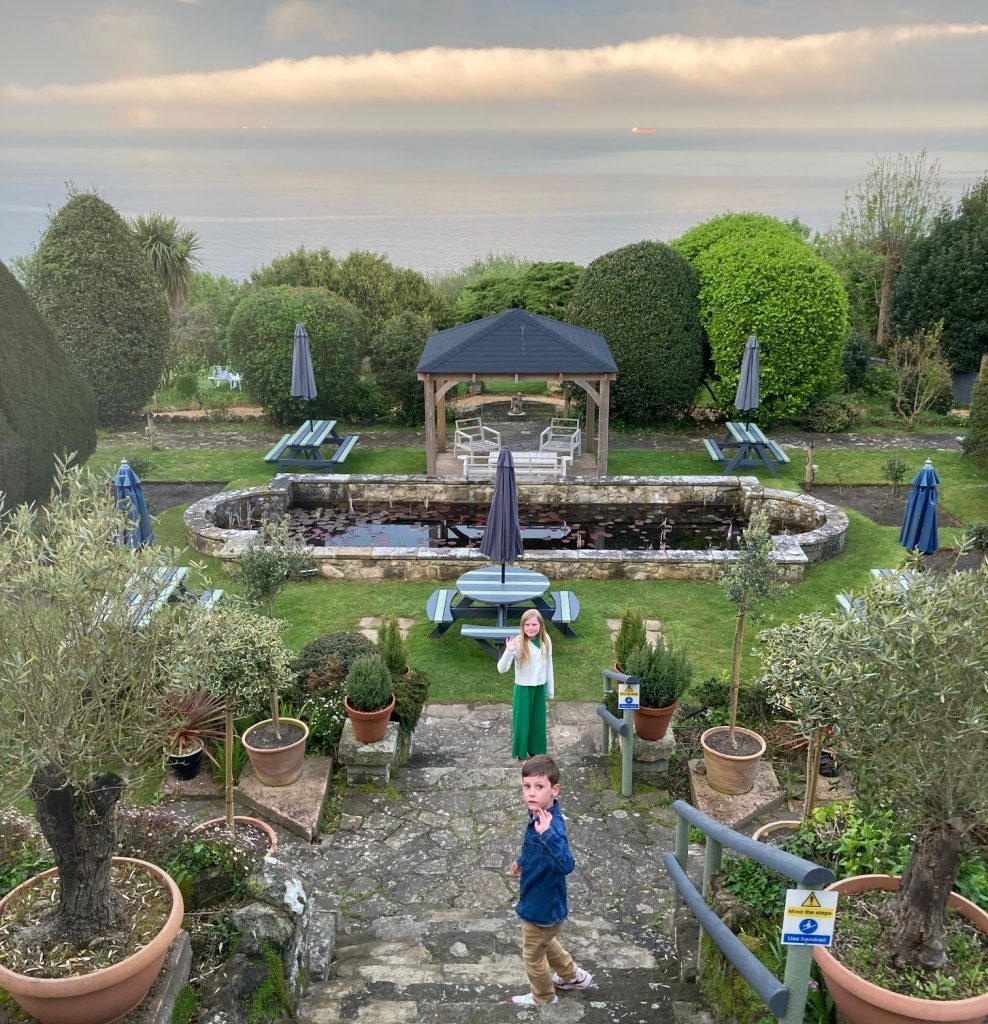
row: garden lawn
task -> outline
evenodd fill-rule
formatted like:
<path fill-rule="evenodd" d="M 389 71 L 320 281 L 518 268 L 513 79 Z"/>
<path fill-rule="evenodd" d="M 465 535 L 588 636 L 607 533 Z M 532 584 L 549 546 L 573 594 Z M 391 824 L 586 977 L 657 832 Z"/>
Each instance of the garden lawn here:
<path fill-rule="evenodd" d="M 597 700 L 603 688 L 600 670 L 612 664 L 608 619 L 618 619 L 629 606 L 662 623 L 663 634 L 675 645 L 684 647 L 695 663 L 695 681 L 727 676 L 735 610 L 715 583 L 613 580 L 609 581 L 566 581 L 580 600 L 582 610 L 574 640 L 553 633 L 559 698 Z M 357 628 L 360 618 L 393 612 L 416 620 L 409 637 L 412 663 L 432 679 L 431 699 L 445 701 L 509 701 L 512 676 L 497 674 L 494 662 L 476 642 L 461 638 L 455 626 L 439 639 L 431 640 L 423 609 L 435 582 L 344 582 L 316 579 L 288 586 L 279 597 L 275 612 L 291 624 L 286 639 L 295 650 L 315 636 L 335 629 Z M 757 630 L 807 612 L 837 613 L 835 594 L 869 586 L 871 568 L 900 566 L 905 553 L 897 544 L 898 527 L 880 527 L 865 517 L 851 511 L 846 550 L 839 558 L 808 567 L 805 580 L 765 605 L 763 621 L 748 625 L 744 677 L 753 679 L 759 672 Z M 263 452 L 175 450 L 154 453 L 149 479 L 226 479 L 236 486 L 268 482 L 274 474 L 262 461 Z M 918 470 L 927 456 L 932 457 L 942 480 L 942 505 L 961 521 L 988 520 L 988 486 L 983 469 L 956 453 L 911 451 L 898 454 Z M 883 483 L 881 466 L 894 452 L 840 449 L 815 451 L 820 484 Z M 705 454 L 620 450 L 611 453 L 610 473 L 617 475 L 710 474 L 712 466 Z M 355 472 L 424 472 L 424 453 L 418 448 L 357 450 L 348 462 Z M 156 520 L 157 543 L 182 548 L 186 542 L 181 509 L 171 509 Z M 797 452 L 794 464 L 783 467 L 777 484 L 762 473 L 765 485 L 798 490 L 804 468 Z M 237 586 L 217 559 L 198 560 L 211 583 L 235 594 Z M 126 449 L 100 449 L 89 463 L 108 472 L 128 453 Z M 187 551 L 177 560 L 190 563 L 195 553 Z"/>

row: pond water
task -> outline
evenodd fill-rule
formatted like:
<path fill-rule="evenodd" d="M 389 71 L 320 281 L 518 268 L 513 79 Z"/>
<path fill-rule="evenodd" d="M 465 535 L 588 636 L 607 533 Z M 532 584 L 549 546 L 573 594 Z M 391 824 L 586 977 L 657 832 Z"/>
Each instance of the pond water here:
<path fill-rule="evenodd" d="M 730 508 L 703 506 L 660 506 L 644 505 L 568 505 L 558 511 L 547 508 L 521 505 L 519 511 L 525 550 L 698 550 L 734 548 L 746 522 Z M 485 529 L 488 506 L 429 502 L 375 503 L 362 505 L 353 511 L 340 506 L 293 507 L 288 510 L 289 532 L 297 541 L 318 547 L 356 547 L 477 548 Z M 776 523 L 772 532 L 782 532 L 784 527 Z"/>

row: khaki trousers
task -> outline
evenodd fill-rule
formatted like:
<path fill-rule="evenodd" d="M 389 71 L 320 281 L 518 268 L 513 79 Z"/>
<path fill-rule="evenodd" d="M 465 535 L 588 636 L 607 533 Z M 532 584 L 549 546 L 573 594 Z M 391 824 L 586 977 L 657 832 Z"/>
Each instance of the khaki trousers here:
<path fill-rule="evenodd" d="M 555 937 L 563 929 L 564 921 L 544 928 L 522 920 L 522 951 L 525 968 L 529 978 L 533 995 L 537 1003 L 550 1003 L 556 994 L 550 972 L 555 971 L 561 979 L 569 980 L 575 977 L 577 969 L 572 957 Z"/>

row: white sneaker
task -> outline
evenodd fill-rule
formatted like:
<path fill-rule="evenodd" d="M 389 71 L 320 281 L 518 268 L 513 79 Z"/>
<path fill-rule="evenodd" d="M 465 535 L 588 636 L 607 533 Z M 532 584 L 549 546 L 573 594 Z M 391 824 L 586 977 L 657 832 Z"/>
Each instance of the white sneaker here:
<path fill-rule="evenodd" d="M 553 973 L 552 977 L 552 981 L 555 987 L 564 990 L 584 990 L 590 987 L 594 977 L 588 972 L 582 969 L 578 968 L 574 979 L 570 981 L 563 981 L 558 974 Z"/>
<path fill-rule="evenodd" d="M 548 1003 L 543 1004 L 536 1001 L 532 993 L 528 992 L 523 995 L 513 996 L 509 998 L 509 1003 L 521 1006 L 537 1006 L 550 1005 L 558 1002 L 558 996 L 554 995 L 552 1000 Z"/>

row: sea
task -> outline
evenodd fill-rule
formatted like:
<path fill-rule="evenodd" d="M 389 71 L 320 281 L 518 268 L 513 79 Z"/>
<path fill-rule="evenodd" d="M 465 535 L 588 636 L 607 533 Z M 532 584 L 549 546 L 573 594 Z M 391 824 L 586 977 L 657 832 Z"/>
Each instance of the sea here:
<path fill-rule="evenodd" d="M 760 211 L 823 231 L 837 222 L 847 192 L 863 181 L 875 156 L 926 151 L 940 162 L 946 198 L 953 202 L 988 169 L 988 132 L 856 133 L 711 133 L 681 131 L 632 134 L 629 126 L 610 132 L 401 132 L 291 133 L 258 129 L 235 132 L 58 136 L 4 135 L 0 140 L 0 259 L 6 262 L 35 248 L 51 214 L 65 202 L 67 185 L 98 192 L 125 217 L 155 211 L 174 217 L 200 237 L 202 269 L 238 279 L 298 246 L 327 247 L 337 257 L 356 249 L 386 254 L 394 264 L 437 276 L 495 252 L 536 260 L 570 260 L 583 265 L 615 248 L 645 239 L 669 241 L 695 225 L 726 211 Z"/>

